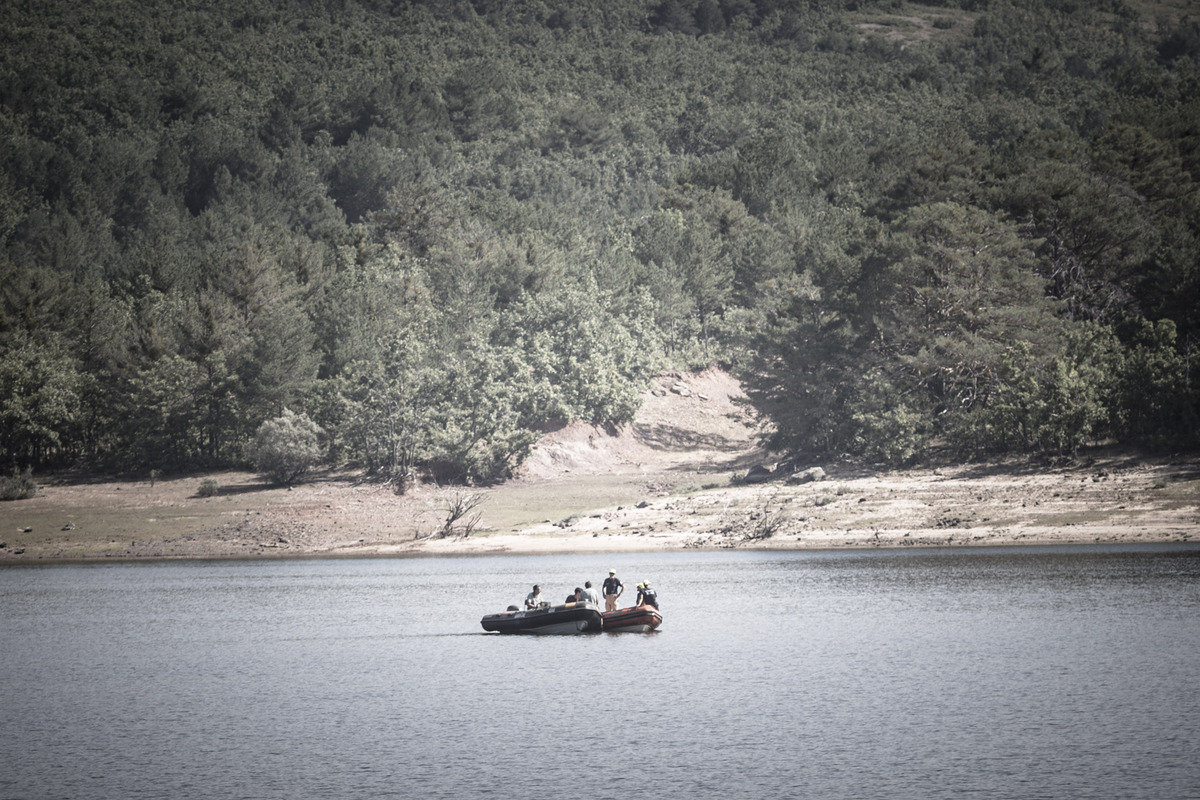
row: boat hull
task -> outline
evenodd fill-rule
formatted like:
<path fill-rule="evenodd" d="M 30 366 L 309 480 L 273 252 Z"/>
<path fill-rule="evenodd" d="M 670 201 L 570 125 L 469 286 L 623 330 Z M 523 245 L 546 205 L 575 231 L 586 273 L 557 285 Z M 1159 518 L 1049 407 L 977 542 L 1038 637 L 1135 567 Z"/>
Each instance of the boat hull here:
<path fill-rule="evenodd" d="M 662 623 L 663 619 L 659 610 L 651 606 L 642 605 L 603 613 L 603 629 L 607 632 L 650 632 L 656 630 Z"/>
<path fill-rule="evenodd" d="M 602 616 L 598 607 L 589 603 L 570 603 L 541 609 L 510 611 L 485 615 L 480 622 L 485 631 L 501 633 L 544 635 L 569 635 L 602 631 Z"/>

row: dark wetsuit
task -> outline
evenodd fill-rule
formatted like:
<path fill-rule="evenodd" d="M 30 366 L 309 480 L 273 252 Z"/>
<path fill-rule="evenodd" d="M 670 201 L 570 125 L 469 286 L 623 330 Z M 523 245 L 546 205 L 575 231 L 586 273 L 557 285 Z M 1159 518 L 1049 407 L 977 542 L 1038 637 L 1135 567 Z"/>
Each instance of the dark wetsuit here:
<path fill-rule="evenodd" d="M 638 590 L 638 596 L 636 605 L 648 605 L 658 609 L 659 605 L 655 590 L 649 587 L 645 587 Z"/>

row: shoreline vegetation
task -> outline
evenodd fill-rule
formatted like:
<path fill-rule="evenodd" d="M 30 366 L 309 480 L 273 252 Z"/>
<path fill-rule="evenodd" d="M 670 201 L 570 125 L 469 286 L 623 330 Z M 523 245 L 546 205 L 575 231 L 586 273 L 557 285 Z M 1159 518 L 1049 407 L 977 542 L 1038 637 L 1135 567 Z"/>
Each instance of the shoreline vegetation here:
<path fill-rule="evenodd" d="M 634 422 L 616 433 L 578 423 L 545 435 L 515 478 L 501 485 L 478 488 L 416 484 L 403 495 L 352 470 L 327 470 L 292 488 L 271 485 L 256 474 L 232 471 L 143 481 L 118 481 L 63 475 L 40 480 L 36 497 L 1 505 L 0 564 L 236 558 L 446 556 L 484 554 L 599 553 L 739 549 L 776 550 L 903 547 L 1191 542 L 1200 537 L 1200 455 L 1152 456 L 1124 450 L 1094 448 L 1071 465 L 1047 466 L 1024 460 L 878 471 L 848 464 L 821 464 L 823 479 L 789 483 L 790 464 L 760 482 L 746 479 L 770 465 L 770 455 L 760 450 L 737 382 L 715 368 L 698 374 L 664 376 L 647 392 Z"/>
<path fill-rule="evenodd" d="M 724 365 L 742 380 L 749 403 L 771 423 L 767 465 L 819 453 L 832 480 L 849 480 L 840 463 L 913 466 L 935 455 L 1058 462 L 1100 442 L 1139 452 L 1200 452 L 1200 260 L 1200 23 L 1186 0 L 987 0 L 594 0 L 320 3 L 210 2 L 170 15 L 153 3 L 44 1 L 0 5 L 0 464 L 43 478 L 75 469 L 130 477 L 199 475 L 254 506 L 258 489 L 226 471 L 250 468 L 287 485 L 315 465 L 351 465 L 372 476 L 484 487 L 508 481 L 542 436 L 601 422 L 654 450 L 633 501 L 694 495 L 690 482 L 654 469 L 665 445 L 716 453 L 697 484 L 722 486 L 754 463 L 722 465 L 729 442 L 679 439 L 636 426 L 639 393 L 664 370 Z M 615 511 L 625 497 L 534 505 L 552 520 Z M 511 533 L 492 511 L 508 485 L 457 522 Z M 930 519 L 866 519 L 866 529 L 926 531 Z M 109 531 L 115 548 L 144 534 L 145 521 Z M 709 542 L 739 528 L 719 518 L 693 535 Z M 758 539 L 777 542 L 790 530 L 790 507 Z M 822 511 L 799 514 L 812 527 L 838 502 L 804 498 Z M 405 506 L 388 529 L 423 532 Z M 619 463 L 587 473 L 600 483 Z"/>

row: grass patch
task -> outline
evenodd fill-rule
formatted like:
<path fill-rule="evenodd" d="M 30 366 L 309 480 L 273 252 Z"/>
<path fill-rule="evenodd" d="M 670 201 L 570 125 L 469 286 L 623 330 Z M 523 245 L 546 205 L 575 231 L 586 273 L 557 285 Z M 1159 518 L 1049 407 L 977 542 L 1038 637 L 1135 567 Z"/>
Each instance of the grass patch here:
<path fill-rule="evenodd" d="M 649 497 L 643 476 L 638 475 L 597 475 L 584 482 L 511 483 L 491 493 L 488 498 L 486 521 L 496 530 L 512 529 L 555 520 L 561 520 L 595 509 L 633 506 Z"/>
<path fill-rule="evenodd" d="M 1108 522 L 1118 518 L 1127 519 L 1130 515 L 1107 508 L 1099 508 L 1056 513 L 1046 513 L 1031 517 L 1026 522 L 1029 526 L 1044 528 L 1062 528 Z"/>
<path fill-rule="evenodd" d="M 896 13 L 877 12 L 852 14 L 850 18 L 862 34 L 880 36 L 889 41 L 899 42 L 903 46 L 920 45 L 929 41 L 952 42 L 967 38 L 971 35 L 977 15 L 942 7 L 935 7 L 916 4 L 906 4 Z"/>
<path fill-rule="evenodd" d="M 690 484 L 677 490 L 676 494 L 688 495 L 715 489 L 722 488 L 722 484 L 714 482 L 711 482 L 698 485 L 696 484 Z"/>

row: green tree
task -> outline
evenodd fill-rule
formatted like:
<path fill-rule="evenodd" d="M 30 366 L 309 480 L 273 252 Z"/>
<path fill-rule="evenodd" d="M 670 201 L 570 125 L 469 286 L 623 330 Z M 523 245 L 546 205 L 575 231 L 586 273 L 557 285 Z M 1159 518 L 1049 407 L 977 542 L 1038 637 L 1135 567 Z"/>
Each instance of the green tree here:
<path fill-rule="evenodd" d="M 39 345 L 25 338 L 0 351 L 0 453 L 6 463 L 25 466 L 60 465 L 70 460 L 77 442 L 77 428 L 82 413 L 81 400 L 82 380 L 73 360 L 63 347 L 54 341 Z"/>
<path fill-rule="evenodd" d="M 1173 446 L 1196 442 L 1198 431 L 1196 390 L 1190 385 L 1187 361 L 1176 347 L 1176 328 L 1172 320 L 1139 320 L 1118 366 L 1119 384 L 1117 394 L 1115 427 L 1123 439 L 1153 446 Z"/>
<path fill-rule="evenodd" d="M 401 247 L 389 246 L 369 249 L 363 264 L 351 264 L 332 282 L 317 324 L 333 348 L 325 357 L 326 386 L 330 389 L 324 420 L 337 448 L 372 472 L 394 482 L 402 492 L 413 478 L 415 468 L 427 457 L 431 408 L 440 396 L 439 359 L 441 346 L 452 347 L 452 342 L 438 342 L 439 315 L 435 312 L 420 263 L 405 257 Z"/>
<path fill-rule="evenodd" d="M 681 349 L 691 335 L 698 335 L 703 343 L 711 336 L 713 324 L 731 298 L 734 284 L 733 260 L 713 230 L 691 210 L 663 209 L 648 217 L 635 232 L 635 253 L 644 265 L 644 282 L 658 302 L 661 316 L 660 325 L 671 334 L 667 340 L 672 348 Z"/>
<path fill-rule="evenodd" d="M 432 433 L 432 407 L 441 389 L 437 370 L 424 360 L 424 346 L 410 330 L 396 334 L 377 361 L 356 361 L 351 363 L 337 381 L 340 399 L 338 435 L 350 455 L 358 460 L 371 473 L 380 475 L 393 483 L 400 493 L 415 479 L 415 468 L 428 458 Z"/>
<path fill-rule="evenodd" d="M 132 377 L 124 394 L 127 405 L 122 441 L 125 457 L 141 468 L 177 468 L 199 463 L 205 450 L 201 408 L 204 378 L 198 365 L 178 355 L 167 355 L 156 360 Z"/>
<path fill-rule="evenodd" d="M 1062 351 L 1051 358 L 1036 358 L 1027 342 L 1018 342 L 1003 358 L 1000 367 L 1000 383 L 990 405 L 960 420 L 955 437 L 961 452 L 972 455 L 1014 451 L 1040 453 L 1054 458 L 1075 457 L 1081 447 L 1106 436 L 1115 398 L 1114 370 L 1119 362 L 1119 343 L 1108 328 L 1097 323 L 1085 323 L 1067 328 Z"/>
<path fill-rule="evenodd" d="M 1016 226 L 980 209 L 946 203 L 916 207 L 902 220 L 900 249 L 907 252 L 891 278 L 895 301 L 890 314 L 880 321 L 878 352 L 891 356 L 912 385 L 920 385 L 929 395 L 932 412 L 944 425 L 975 408 L 986 407 L 999 384 L 997 368 L 1016 343 L 1025 341 L 1040 359 L 1057 352 L 1057 325 L 1052 304 L 1045 298 L 1042 281 L 1034 272 L 1034 249 L 1037 243 L 1022 238 Z"/>
<path fill-rule="evenodd" d="M 467 348 L 444 362 L 440 399 L 432 413 L 430 462 L 435 476 L 474 483 L 500 480 L 511 476 L 513 469 L 525 458 L 537 435 L 520 424 L 520 382 L 513 379 L 513 374 L 520 371 L 520 363 L 514 352 L 481 346 Z"/>
<path fill-rule="evenodd" d="M 1157 246 L 1159 234 L 1143 200 L 1123 177 L 1097 164 L 1089 163 L 1077 142 L 1060 137 L 1041 137 L 1028 143 L 1028 160 L 1011 166 L 1013 173 L 998 190 L 1000 204 L 1015 218 L 1028 221 L 1034 235 L 1041 239 L 1039 269 L 1048 279 L 1050 294 L 1063 301 L 1066 313 L 1073 319 L 1116 322 L 1129 312 L 1137 279 L 1144 272 L 1146 260 Z"/>
<path fill-rule="evenodd" d="M 536 429 L 550 422 L 582 420 L 598 424 L 622 424 L 631 420 L 638 406 L 638 392 L 657 363 L 661 346 L 649 329 L 646 318 L 637 319 L 638 310 L 631 309 L 630 317 L 616 317 L 607 310 L 608 303 L 591 279 L 526 297 L 502 314 L 493 337 L 495 348 L 503 354 L 505 379 L 512 383 L 521 426 Z"/>
<path fill-rule="evenodd" d="M 927 399 L 921 392 L 914 392 L 910 386 L 896 385 L 882 370 L 872 370 L 861 377 L 850 405 L 852 409 L 847 427 L 850 432 L 849 443 L 852 451 L 872 462 L 898 466 L 907 466 L 919 460 L 927 454 L 930 437 L 935 428 L 927 404 Z"/>

